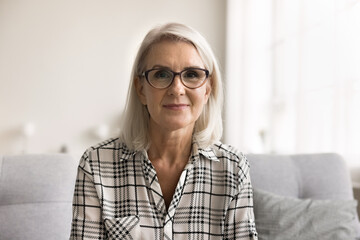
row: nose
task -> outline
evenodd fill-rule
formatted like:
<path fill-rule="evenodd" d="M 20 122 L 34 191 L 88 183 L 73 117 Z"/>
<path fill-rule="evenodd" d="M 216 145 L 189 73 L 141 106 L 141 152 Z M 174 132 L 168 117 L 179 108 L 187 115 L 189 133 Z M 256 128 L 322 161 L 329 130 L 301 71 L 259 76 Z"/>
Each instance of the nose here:
<path fill-rule="evenodd" d="M 186 94 L 185 93 L 185 87 L 182 82 L 180 78 L 180 75 L 176 75 L 174 78 L 173 82 L 171 84 L 168 89 L 168 94 L 170 95 L 174 95 L 178 96 Z"/>

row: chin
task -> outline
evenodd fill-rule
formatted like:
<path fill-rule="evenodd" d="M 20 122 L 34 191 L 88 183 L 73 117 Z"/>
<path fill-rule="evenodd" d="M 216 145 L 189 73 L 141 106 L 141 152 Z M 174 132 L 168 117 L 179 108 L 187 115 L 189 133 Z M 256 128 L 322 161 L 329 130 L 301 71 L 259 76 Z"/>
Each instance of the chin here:
<path fill-rule="evenodd" d="M 184 122 L 177 122 L 179 123 L 175 123 L 167 124 L 165 125 L 167 130 L 175 131 L 183 129 L 185 130 L 186 129 L 190 129 L 188 128 L 192 129 L 194 128 L 194 124 L 193 123 L 185 124 L 184 123 Z"/>

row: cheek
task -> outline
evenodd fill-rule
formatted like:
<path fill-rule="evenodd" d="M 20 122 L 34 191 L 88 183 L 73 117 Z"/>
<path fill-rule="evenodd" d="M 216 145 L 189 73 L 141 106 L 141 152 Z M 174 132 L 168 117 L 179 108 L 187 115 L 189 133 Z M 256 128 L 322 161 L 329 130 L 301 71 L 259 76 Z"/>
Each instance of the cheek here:
<path fill-rule="evenodd" d="M 207 102 L 209 94 L 208 96 L 206 89 L 201 89 L 201 91 L 199 91 L 196 97 L 197 98 L 197 102 L 202 105 L 205 105 Z"/>
<path fill-rule="evenodd" d="M 155 93 L 154 89 L 148 87 L 144 89 L 144 96 L 146 103 L 146 105 L 151 106 L 160 105 L 163 97 L 163 93 L 157 90 Z"/>

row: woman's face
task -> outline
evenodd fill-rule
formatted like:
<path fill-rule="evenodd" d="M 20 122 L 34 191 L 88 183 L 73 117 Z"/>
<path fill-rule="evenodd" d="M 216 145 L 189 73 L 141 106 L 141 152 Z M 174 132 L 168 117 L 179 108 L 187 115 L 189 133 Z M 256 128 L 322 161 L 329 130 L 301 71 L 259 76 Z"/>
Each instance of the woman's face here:
<path fill-rule="evenodd" d="M 199 117 L 207 101 L 211 91 L 210 79 L 207 79 L 205 84 L 200 87 L 195 89 L 191 89 L 184 86 L 181 81 L 178 74 L 172 83 L 168 88 L 162 89 L 157 89 L 153 87 L 144 79 L 138 79 L 135 81 L 137 92 L 141 102 L 146 105 L 150 115 L 150 126 L 158 130 L 175 131 L 181 129 L 186 129 L 192 132 L 196 121 Z M 153 45 L 146 59 L 146 70 L 158 67 L 164 67 L 170 69 L 175 72 L 179 72 L 189 67 L 204 68 L 205 67 L 195 47 L 188 42 L 164 40 Z"/>

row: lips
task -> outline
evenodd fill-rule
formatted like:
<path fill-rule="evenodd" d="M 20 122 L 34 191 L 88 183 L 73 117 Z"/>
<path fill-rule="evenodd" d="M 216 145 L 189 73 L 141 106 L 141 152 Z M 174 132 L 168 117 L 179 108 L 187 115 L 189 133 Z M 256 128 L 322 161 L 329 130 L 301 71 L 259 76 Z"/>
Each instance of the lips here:
<path fill-rule="evenodd" d="M 163 105 L 165 108 L 173 110 L 182 110 L 188 107 L 190 105 L 186 104 L 167 104 Z"/>

